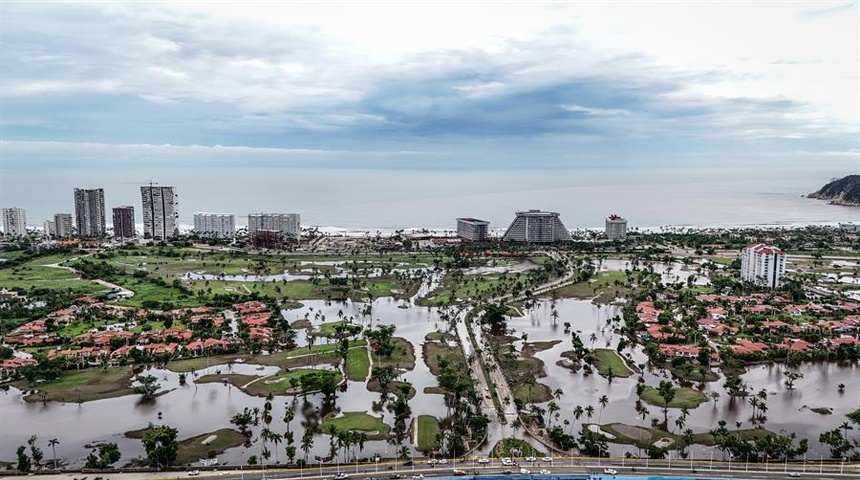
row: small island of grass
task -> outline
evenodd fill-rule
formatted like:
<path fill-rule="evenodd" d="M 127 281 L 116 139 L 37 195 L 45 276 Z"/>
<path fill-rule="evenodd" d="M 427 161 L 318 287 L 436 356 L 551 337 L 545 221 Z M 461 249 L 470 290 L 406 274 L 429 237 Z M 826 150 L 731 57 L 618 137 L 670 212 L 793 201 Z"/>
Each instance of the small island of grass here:
<path fill-rule="evenodd" d="M 325 417 L 320 427 L 322 431 L 328 431 L 331 425 L 338 431 L 359 431 L 366 434 L 369 440 L 386 440 L 389 436 L 390 427 L 379 418 L 370 415 L 364 412 L 344 412 L 338 416 L 331 414 Z"/>
<path fill-rule="evenodd" d="M 680 387 L 675 389 L 675 396 L 668 405 L 669 408 L 686 408 L 691 409 L 696 408 L 701 404 L 707 401 L 706 395 L 694 389 L 686 387 Z M 664 407 L 664 399 L 654 387 L 648 386 L 644 390 L 640 398 L 647 403 L 655 406 Z"/>

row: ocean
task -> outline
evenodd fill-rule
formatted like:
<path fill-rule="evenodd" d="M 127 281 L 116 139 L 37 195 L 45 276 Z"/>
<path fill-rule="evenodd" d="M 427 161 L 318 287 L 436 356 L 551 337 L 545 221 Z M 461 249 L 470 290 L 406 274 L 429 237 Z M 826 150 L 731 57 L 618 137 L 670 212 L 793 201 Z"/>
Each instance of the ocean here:
<path fill-rule="evenodd" d="M 270 167 L 226 167 L 202 168 L 172 167 L 98 168 L 74 167 L 47 169 L 5 164 L 0 167 L 0 207 L 25 207 L 29 226 L 38 226 L 58 212 L 73 213 L 73 188 L 104 188 L 108 215 L 112 206 L 135 205 L 137 223 L 141 223 L 139 186 L 152 181 L 176 187 L 180 225 L 191 225 L 193 213 L 200 211 L 237 214 L 237 226 L 245 226 L 249 212 L 300 212 L 303 225 L 345 230 L 454 229 L 456 217 L 469 216 L 491 221 L 491 229 L 506 229 L 518 210 L 537 209 L 557 211 L 568 229 L 602 228 L 604 216 L 615 213 L 628 219 L 630 228 L 657 228 L 663 226 L 694 226 L 797 225 L 860 221 L 860 208 L 835 206 L 802 197 L 834 178 L 857 172 L 857 160 L 784 164 L 776 160 L 769 164 L 700 164 L 688 166 L 619 165 L 561 169 L 470 170 L 428 169 L 366 169 Z"/>

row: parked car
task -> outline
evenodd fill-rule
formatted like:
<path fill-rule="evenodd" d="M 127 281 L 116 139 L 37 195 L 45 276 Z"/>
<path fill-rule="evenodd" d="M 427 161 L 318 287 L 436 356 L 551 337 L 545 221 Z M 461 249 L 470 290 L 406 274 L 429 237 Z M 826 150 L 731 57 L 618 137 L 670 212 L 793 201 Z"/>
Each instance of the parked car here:
<path fill-rule="evenodd" d="M 338 473 L 334 477 L 333 476 L 334 480 L 346 480 L 349 478 L 349 474 L 343 473 Z"/>
<path fill-rule="evenodd" d="M 542 461 L 545 462 L 551 462 L 553 461 L 552 457 L 547 456 L 543 456 L 545 457 L 542 457 Z"/>
<path fill-rule="evenodd" d="M 199 470 L 195 470 L 197 469 L 193 470 L 192 470 L 187 473 L 189 477 L 190 476 L 197 476 L 200 474 Z"/>
<path fill-rule="evenodd" d="M 443 458 L 438 460 L 438 464 L 443 465 L 444 465 L 448 464 L 448 460 Z"/>
<path fill-rule="evenodd" d="M 477 463 L 482 464 L 487 464 L 489 463 L 489 459 L 485 457 L 484 457 L 477 460 Z"/>
<path fill-rule="evenodd" d="M 790 472 L 788 472 L 788 476 L 791 477 L 800 477 L 801 475 L 801 473 L 800 472 L 792 471 Z"/>
<path fill-rule="evenodd" d="M 604 470 L 604 474 L 612 475 L 616 475 L 618 473 L 617 470 L 610 468 L 605 468 Z"/>
<path fill-rule="evenodd" d="M 424 475 L 422 474 L 416 474 L 411 477 L 415 480 L 422 480 L 424 479 Z"/>
<path fill-rule="evenodd" d="M 427 461 L 428 466 L 429 465 L 435 465 L 440 462 L 439 461 L 435 459 L 431 459 Z"/>
<path fill-rule="evenodd" d="M 527 456 L 526 458 L 525 456 L 525 461 L 530 462 L 536 462 L 536 457 L 532 456 Z"/>

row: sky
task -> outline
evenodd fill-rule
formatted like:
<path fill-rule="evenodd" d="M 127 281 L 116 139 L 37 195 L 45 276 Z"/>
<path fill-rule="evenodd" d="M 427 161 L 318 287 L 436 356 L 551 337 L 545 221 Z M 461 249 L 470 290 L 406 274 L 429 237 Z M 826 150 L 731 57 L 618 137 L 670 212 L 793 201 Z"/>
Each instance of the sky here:
<path fill-rule="evenodd" d="M 795 162 L 854 161 L 860 171 L 860 3 L 839 1 L 624 1 L 551 2 L 277 1 L 64 2 L 3 0 L 0 4 L 0 168 L 94 167 L 144 163 L 153 165 L 310 166 L 360 168 L 555 168 L 676 162 L 689 164 L 786 159 Z"/>

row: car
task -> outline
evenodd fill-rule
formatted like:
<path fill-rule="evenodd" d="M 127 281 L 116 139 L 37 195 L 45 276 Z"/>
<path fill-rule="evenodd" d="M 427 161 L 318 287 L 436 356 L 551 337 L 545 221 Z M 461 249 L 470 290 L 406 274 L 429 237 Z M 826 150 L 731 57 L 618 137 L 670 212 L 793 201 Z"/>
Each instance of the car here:
<path fill-rule="evenodd" d="M 551 462 L 553 461 L 552 457 L 547 456 L 543 456 L 541 460 L 544 462 Z"/>
<path fill-rule="evenodd" d="M 604 474 L 612 475 L 616 475 L 618 473 L 617 470 L 610 468 L 605 468 L 604 470 Z"/>
<path fill-rule="evenodd" d="M 519 470 L 520 474 L 526 475 L 531 474 L 531 471 L 525 468 L 522 468 Z"/>
<path fill-rule="evenodd" d="M 435 459 L 431 459 L 427 461 L 428 466 L 429 465 L 435 465 L 440 462 L 439 461 Z"/>
<path fill-rule="evenodd" d="M 800 477 L 801 475 L 801 473 L 800 472 L 792 471 L 790 472 L 788 472 L 788 476 L 791 477 Z"/>
<path fill-rule="evenodd" d="M 200 474 L 199 470 L 195 470 L 197 469 L 193 470 L 187 472 L 188 476 L 197 476 Z"/>
<path fill-rule="evenodd" d="M 454 474 L 452 475 L 465 475 L 467 474 L 466 471 L 459 469 L 454 469 L 452 473 Z"/>
<path fill-rule="evenodd" d="M 403 464 L 403 466 L 413 466 L 413 460 L 409 459 L 411 460 L 406 460 Z"/>
<path fill-rule="evenodd" d="M 438 464 L 442 465 L 446 465 L 448 462 L 448 460 L 443 458 L 438 460 Z"/>
<path fill-rule="evenodd" d="M 527 456 L 526 458 L 525 456 L 525 461 L 530 462 L 536 462 L 536 457 L 532 456 Z"/>
<path fill-rule="evenodd" d="M 424 479 L 424 475 L 422 474 L 416 474 L 412 476 L 413 480 L 422 480 Z"/>
<path fill-rule="evenodd" d="M 511 475 L 512 473 L 512 471 L 510 470 L 506 470 L 502 471 L 502 474 L 507 475 Z"/>
<path fill-rule="evenodd" d="M 389 475 L 389 477 L 390 480 L 399 480 L 405 478 L 405 476 L 401 474 L 393 474 Z"/>
<path fill-rule="evenodd" d="M 489 463 L 489 459 L 485 457 L 484 457 L 477 459 L 477 463 L 482 464 L 487 464 Z"/>
<path fill-rule="evenodd" d="M 552 473 L 549 470 L 545 469 L 541 469 L 539 473 L 541 475 L 548 475 Z"/>
<path fill-rule="evenodd" d="M 338 473 L 332 478 L 335 480 L 346 480 L 349 478 L 349 474 L 343 473 Z"/>

